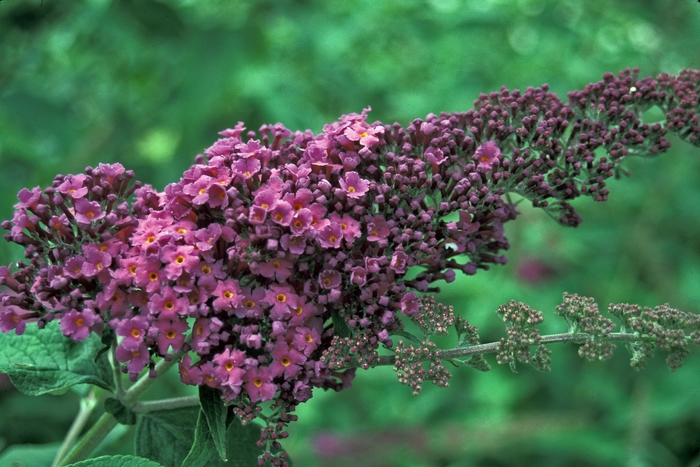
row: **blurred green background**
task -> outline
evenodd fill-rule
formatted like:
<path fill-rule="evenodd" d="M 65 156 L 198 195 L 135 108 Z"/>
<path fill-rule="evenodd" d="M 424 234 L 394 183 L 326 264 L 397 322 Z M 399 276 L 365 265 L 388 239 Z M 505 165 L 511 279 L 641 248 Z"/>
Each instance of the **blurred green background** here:
<path fill-rule="evenodd" d="M 275 1 L 205 0 L 1 0 L 0 11 L 0 218 L 9 219 L 20 188 L 49 184 L 56 173 L 76 173 L 100 162 L 119 162 L 159 189 L 178 179 L 196 155 L 218 138 L 217 132 L 244 120 L 249 129 L 280 121 L 291 129 L 320 131 L 323 124 L 371 105 L 370 120 L 406 123 L 431 112 L 468 110 L 480 92 L 548 84 L 560 96 L 601 78 L 603 72 L 638 66 L 643 76 L 700 67 L 700 3 L 693 1 L 406 0 L 374 1 L 287 0 Z M 340 394 L 319 392 L 302 408 L 285 445 L 298 466 L 697 466 L 700 462 L 700 360 L 691 357 L 684 367 L 672 374 L 658 357 L 643 374 L 631 370 L 623 347 L 611 362 L 593 364 L 579 360 L 574 347 L 554 347 L 553 371 L 545 375 L 523 366 L 516 375 L 497 365 L 488 374 L 459 368 L 447 390 L 429 386 L 415 399 L 388 367 L 358 374 L 353 389 Z M 652 306 L 666 302 L 685 311 L 700 312 L 700 150 L 672 139 L 674 147 L 659 159 L 627 161 L 633 177 L 611 183 L 611 200 L 606 204 L 577 203 L 585 220 L 579 229 L 562 229 L 544 214 L 521 205 L 521 217 L 506 228 L 512 246 L 509 264 L 448 284 L 439 297 L 480 327 L 483 341 L 498 340 L 501 330 L 494 309 L 511 299 L 523 301 L 550 316 L 564 291 L 595 297 L 604 309 L 609 302 L 629 302 Z M 74 396 L 32 398 L 19 395 L 5 380 L 0 391 L 0 448 L 15 444 L 59 442 L 78 407 Z M 21 258 L 21 251 L 0 241 L 0 265 Z M 130 434 L 125 430 L 105 452 L 129 452 Z M 174 378 L 151 397 L 183 392 Z M 564 332 L 566 326 L 552 317 L 543 328 L 549 332 Z"/>

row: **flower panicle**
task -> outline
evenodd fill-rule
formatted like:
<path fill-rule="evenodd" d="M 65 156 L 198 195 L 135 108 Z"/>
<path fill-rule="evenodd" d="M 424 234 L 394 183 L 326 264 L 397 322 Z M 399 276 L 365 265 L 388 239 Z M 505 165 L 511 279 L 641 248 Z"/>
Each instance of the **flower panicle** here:
<path fill-rule="evenodd" d="M 432 114 L 404 125 L 367 121 L 369 109 L 342 116 L 316 136 L 310 131 L 292 132 L 279 123 L 248 132 L 241 121 L 197 157 L 178 182 L 169 184 L 162 192 L 132 180 L 134 174 L 118 164 L 101 164 L 78 175 L 58 175 L 50 188 L 20 191 L 13 220 L 2 223 L 7 239 L 24 246 L 28 262 L 0 270 L 0 330 L 22 332 L 28 319 L 42 324 L 60 318 L 62 332 L 76 341 L 109 327 L 114 333 L 115 358 L 133 380 L 156 359 L 184 352 L 179 371 L 183 383 L 215 387 L 243 416 L 256 416 L 259 402 L 275 401 L 284 414 L 311 397 L 312 388 L 348 388 L 354 373 L 347 365 L 369 367 L 379 346 L 394 348 L 392 336 L 403 332 L 403 314 L 430 333 L 440 334 L 454 322 L 452 311 L 433 304 L 420 294 L 440 291 L 436 281 L 454 282 L 458 272 L 469 275 L 507 261 L 504 224 L 519 215 L 507 194 L 516 193 L 551 213 L 563 225 L 576 226 L 582 221 L 569 202 L 583 194 L 601 202 L 609 196 L 604 181 L 615 174 L 624 156 L 661 153 L 668 148 L 667 130 L 697 145 L 698 71 L 641 79 L 628 70 L 569 94 L 566 103 L 543 87 L 481 94 L 469 112 Z M 643 122 L 643 113 L 649 106 L 661 107 L 667 120 L 652 124 Z M 516 344 L 501 355 L 546 362 L 546 355 L 527 357 Z M 511 326 L 515 343 L 520 328 L 530 330 L 529 341 L 538 338 L 527 321 Z M 511 304 L 504 316 L 515 310 L 533 320 L 538 315 Z M 435 367 L 435 381 L 443 381 L 444 373 Z"/>

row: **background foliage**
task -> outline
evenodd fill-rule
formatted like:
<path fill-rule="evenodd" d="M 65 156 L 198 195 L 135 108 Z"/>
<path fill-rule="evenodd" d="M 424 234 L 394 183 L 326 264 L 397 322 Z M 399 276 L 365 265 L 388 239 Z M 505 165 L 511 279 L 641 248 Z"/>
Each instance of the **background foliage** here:
<path fill-rule="evenodd" d="M 158 189 L 179 178 L 195 156 L 217 138 L 216 132 L 243 120 L 250 129 L 279 121 L 291 129 L 321 130 L 322 125 L 371 104 L 371 120 L 408 122 L 431 112 L 468 110 L 480 92 L 548 84 L 560 95 L 600 79 L 604 72 L 638 66 L 643 76 L 700 67 L 700 4 L 690 0 L 605 1 L 491 0 L 375 0 L 332 2 L 321 0 L 2 0 L 0 10 L 0 219 L 10 218 L 16 194 L 24 186 L 48 185 L 56 173 L 76 173 L 99 162 L 120 162 Z M 672 374 L 657 360 L 641 375 L 631 371 L 623 348 L 612 362 L 593 364 L 579 360 L 572 346 L 554 349 L 553 373 L 544 375 L 522 366 L 515 376 L 500 366 L 485 374 L 459 369 L 448 389 L 428 387 L 415 399 L 388 367 L 358 374 L 354 389 L 338 394 L 319 393 L 302 408 L 285 446 L 297 465 L 434 466 L 578 465 L 583 466 L 698 466 L 700 453 L 700 360 L 691 356 L 685 367 Z M 509 265 L 450 283 L 439 297 L 481 327 L 483 341 L 499 339 L 495 307 L 513 298 L 552 314 L 564 291 L 594 296 L 604 308 L 610 302 L 630 302 L 653 306 L 666 302 L 685 311 L 700 312 L 700 151 L 672 140 L 676 145 L 661 158 L 627 164 L 634 177 L 611 183 L 611 201 L 601 205 L 585 200 L 579 211 L 586 221 L 578 230 L 563 230 L 543 214 L 522 205 L 522 216 L 506 229 L 512 246 Z M 4 379 L 0 395 L 0 449 L 18 443 L 50 443 L 61 439 L 78 407 L 75 395 L 22 397 Z M 119 431 L 106 453 L 129 453 L 133 433 Z M 1 241 L 0 264 L 20 259 L 22 252 Z M 175 377 L 160 387 L 159 397 L 183 393 Z M 551 319 L 544 329 L 563 332 L 565 325 Z"/>

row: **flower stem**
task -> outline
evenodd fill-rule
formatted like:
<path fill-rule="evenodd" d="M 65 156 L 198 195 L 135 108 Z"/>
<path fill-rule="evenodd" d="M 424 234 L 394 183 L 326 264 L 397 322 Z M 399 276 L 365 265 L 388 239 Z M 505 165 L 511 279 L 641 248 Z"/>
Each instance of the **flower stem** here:
<path fill-rule="evenodd" d="M 71 452 L 55 465 L 68 465 L 88 458 L 101 441 L 115 428 L 118 423 L 116 419 L 109 413 L 104 413 L 75 446 Z M 151 378 L 147 372 L 125 392 L 121 401 L 126 407 L 130 409 L 136 405 L 138 400 L 155 382 L 157 378 Z M 178 362 L 181 354 L 174 355 L 169 361 L 162 360 L 157 364 L 155 368 L 157 376 L 162 375 Z"/>
<path fill-rule="evenodd" d="M 186 407 L 194 407 L 199 406 L 199 396 L 188 396 L 152 401 L 140 402 L 135 404 L 132 409 L 132 413 L 144 413 L 161 410 L 169 410 Z"/>
<path fill-rule="evenodd" d="M 58 465 L 64 466 L 86 459 L 99 444 L 118 424 L 117 420 L 109 413 L 103 413 L 96 423 L 90 429 L 76 445 L 72 451 Z"/>
<path fill-rule="evenodd" d="M 475 355 L 482 355 L 497 352 L 500 342 L 491 342 L 491 343 L 472 345 L 467 347 L 463 347 L 444 350 L 440 352 L 441 359 L 450 359 L 468 357 Z M 593 336 L 586 333 L 562 333 L 542 336 L 540 340 L 535 345 L 572 342 L 582 342 Z M 653 340 L 653 338 L 646 336 L 641 336 L 636 333 L 611 333 L 606 336 L 596 336 L 596 340 L 602 342 L 630 342 L 646 340 Z M 371 366 L 375 367 L 379 366 L 394 365 L 395 361 L 395 356 L 391 355 L 385 355 L 374 360 Z M 427 355 L 424 360 L 430 360 L 433 356 Z"/>
<path fill-rule="evenodd" d="M 97 404 L 97 398 L 94 393 L 94 390 L 91 389 L 86 396 L 80 399 L 80 408 L 78 414 L 74 420 L 51 466 L 55 467 L 59 466 L 62 460 L 66 455 L 79 435 L 89 418 L 89 417 Z"/>

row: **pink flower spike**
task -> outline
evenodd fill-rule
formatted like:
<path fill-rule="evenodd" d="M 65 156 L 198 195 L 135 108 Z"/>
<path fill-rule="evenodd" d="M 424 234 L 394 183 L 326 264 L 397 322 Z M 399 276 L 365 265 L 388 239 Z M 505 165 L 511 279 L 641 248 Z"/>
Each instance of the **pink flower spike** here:
<path fill-rule="evenodd" d="M 255 197 L 253 202 L 255 206 L 258 206 L 266 210 L 270 210 L 274 208 L 278 200 L 279 195 L 270 189 L 265 189 L 258 192 Z"/>
<path fill-rule="evenodd" d="M 284 234 L 280 240 L 280 243 L 283 249 L 287 250 L 291 253 L 296 255 L 300 255 L 304 253 L 306 246 L 306 237 L 294 235 Z"/>
<path fill-rule="evenodd" d="M 237 280 L 233 279 L 228 279 L 219 282 L 212 294 L 213 296 L 218 297 L 214 300 L 213 305 L 214 309 L 218 311 L 223 311 L 232 312 L 235 308 L 239 306 L 243 297 Z"/>
<path fill-rule="evenodd" d="M 118 348 L 123 348 L 128 351 L 136 351 L 145 339 L 147 329 L 149 324 L 147 318 L 140 316 L 135 316 L 133 318 L 121 321 L 117 326 L 116 331 L 116 335 L 124 337 L 124 338 Z"/>
<path fill-rule="evenodd" d="M 259 160 L 255 158 L 249 158 L 247 159 L 242 159 L 237 161 L 232 167 L 233 174 L 243 177 L 245 179 L 249 179 L 259 172 L 261 167 L 261 164 Z"/>
<path fill-rule="evenodd" d="M 234 129 L 227 129 L 220 132 L 217 134 L 227 137 L 233 138 L 237 138 L 245 131 L 245 127 L 243 122 L 239 121 L 236 125 Z"/>
<path fill-rule="evenodd" d="M 300 211 L 301 209 L 309 206 L 314 200 L 314 195 L 309 189 L 303 188 L 293 194 L 289 193 L 284 196 L 283 200 L 291 205 L 292 209 L 296 212 Z"/>
<path fill-rule="evenodd" d="M 272 378 L 272 375 L 268 367 L 259 367 L 257 368 L 252 368 L 246 371 L 245 380 L 245 388 L 250 398 L 251 402 L 263 401 L 271 400 L 277 391 L 277 386 L 271 382 Z"/>
<path fill-rule="evenodd" d="M 165 320 L 159 320 L 154 323 L 154 327 L 158 331 L 158 335 L 156 341 L 160 355 L 166 355 L 169 348 L 172 348 L 174 353 L 176 353 L 180 351 L 184 343 L 185 337 L 183 333 L 189 329 L 186 321 L 180 319 L 173 321 L 163 319 Z"/>
<path fill-rule="evenodd" d="M 178 297 L 178 295 L 172 287 L 167 286 L 162 288 L 160 294 L 153 294 L 149 300 L 148 307 L 150 314 L 155 316 L 159 319 L 174 320 L 178 319 L 178 317 L 186 313 L 188 304 L 189 304 L 187 299 L 183 297 Z"/>
<path fill-rule="evenodd" d="M 417 300 L 416 294 L 413 292 L 407 292 L 400 301 L 402 313 L 408 316 L 415 314 L 419 311 L 419 304 Z"/>
<path fill-rule="evenodd" d="M 200 369 L 196 366 L 192 366 L 191 361 L 191 355 L 185 355 L 182 359 L 179 365 L 180 379 L 184 384 L 193 385 L 200 385 L 202 382 L 202 373 Z"/>
<path fill-rule="evenodd" d="M 214 375 L 218 381 L 231 387 L 238 387 L 240 393 L 240 387 L 243 383 L 243 378 L 245 371 L 243 368 L 245 364 L 246 354 L 241 350 L 226 348 L 221 354 L 217 354 L 213 359 L 214 365 Z"/>
<path fill-rule="evenodd" d="M 265 299 L 266 295 L 265 290 L 261 287 L 256 288 L 251 292 L 248 287 L 241 289 L 244 296 L 239 307 L 236 311 L 236 315 L 241 318 L 246 317 L 261 317 L 263 314 L 263 310 L 260 303 Z"/>
<path fill-rule="evenodd" d="M 310 209 L 306 208 L 302 208 L 294 214 L 293 218 L 290 224 L 290 228 L 292 233 L 296 235 L 300 235 L 310 228 L 312 224 L 313 220 L 313 215 Z"/>
<path fill-rule="evenodd" d="M 298 296 L 290 286 L 271 284 L 266 293 L 265 302 L 272 306 L 270 313 L 270 317 L 274 320 L 278 320 L 291 314 L 291 309 L 296 308 L 297 304 Z"/>
<path fill-rule="evenodd" d="M 256 225 L 262 224 L 265 220 L 267 215 L 267 209 L 256 205 L 255 205 L 250 208 L 250 211 L 248 219 L 251 224 Z"/>
<path fill-rule="evenodd" d="M 368 223 L 368 234 L 367 241 L 378 241 L 385 238 L 390 234 L 390 230 L 384 217 L 380 215 L 375 215 L 372 221 Z"/>
<path fill-rule="evenodd" d="M 330 223 L 320 230 L 318 238 L 319 242 L 323 248 L 340 248 L 343 237 L 342 231 L 340 225 L 336 224 L 330 224 Z"/>
<path fill-rule="evenodd" d="M 200 261 L 199 257 L 194 251 L 194 247 L 190 245 L 186 245 L 176 246 L 168 245 L 161 250 L 160 257 L 161 261 L 166 264 L 165 271 L 166 276 L 169 280 L 174 281 L 184 272 L 191 273 L 198 265 Z"/>
<path fill-rule="evenodd" d="M 91 331 L 91 326 L 94 325 L 97 320 L 97 316 L 91 309 L 86 309 L 79 313 L 77 310 L 72 310 L 62 317 L 60 325 L 62 331 L 65 336 L 70 337 L 75 341 L 78 342 L 85 340 L 89 335 Z"/>
<path fill-rule="evenodd" d="M 0 331 L 6 333 L 14 329 L 17 336 L 23 334 L 26 329 L 26 323 L 16 311 L 12 307 L 8 307 L 1 311 L 0 312 Z"/>
<path fill-rule="evenodd" d="M 293 346 L 304 354 L 308 356 L 317 348 L 320 343 L 320 335 L 316 329 L 305 327 L 297 327 L 293 339 Z"/>
<path fill-rule="evenodd" d="M 318 281 L 321 288 L 326 290 L 335 289 L 339 288 L 342 282 L 342 277 L 339 272 L 335 270 L 327 269 L 320 273 Z"/>
<path fill-rule="evenodd" d="M 348 214 L 344 214 L 342 217 L 337 213 L 334 212 L 329 215 L 329 220 L 331 224 L 340 224 L 344 239 L 348 242 L 353 242 L 357 238 L 361 237 L 361 224 Z"/>
<path fill-rule="evenodd" d="M 117 346 L 115 353 L 116 358 L 120 363 L 124 363 L 128 362 L 127 369 L 129 373 L 129 377 L 133 382 L 150 361 L 150 355 L 148 348 L 145 344 L 141 344 L 132 349 L 128 349 L 121 345 Z"/>
<path fill-rule="evenodd" d="M 289 226 L 295 213 L 292 208 L 290 204 L 284 201 L 279 201 L 271 211 L 270 214 L 271 219 L 276 223 L 283 226 Z"/>
<path fill-rule="evenodd" d="M 105 212 L 102 211 L 99 203 L 93 201 L 89 201 L 83 197 L 79 199 L 75 200 L 74 206 L 75 210 L 75 218 L 79 223 L 88 225 L 92 222 L 99 220 L 105 217 Z"/>
<path fill-rule="evenodd" d="M 361 287 L 365 285 L 367 281 L 367 270 L 360 266 L 358 266 L 351 269 L 350 283 L 357 285 Z"/>
<path fill-rule="evenodd" d="M 276 281 L 283 282 L 290 277 L 292 273 L 293 263 L 289 260 L 274 258 L 267 262 L 254 262 L 250 264 L 251 272 L 261 275 L 268 278 L 276 278 Z"/>
<path fill-rule="evenodd" d="M 56 189 L 58 192 L 68 196 L 74 199 L 82 198 L 86 196 L 88 192 L 88 188 L 82 185 L 86 177 L 86 176 L 82 174 L 79 175 L 67 176 L 64 180 Z"/>
<path fill-rule="evenodd" d="M 489 170 L 495 162 L 501 154 L 499 147 L 495 141 L 487 141 L 478 147 L 472 159 L 478 162 L 477 167 Z"/>
<path fill-rule="evenodd" d="M 359 199 L 362 198 L 369 188 L 369 184 L 367 181 L 360 178 L 357 172 L 351 171 L 346 174 L 344 179 L 339 179 L 339 184 L 349 198 Z"/>
<path fill-rule="evenodd" d="M 270 371 L 274 377 L 283 376 L 287 379 L 294 378 L 301 370 L 301 365 L 307 360 L 306 356 L 294 348 L 289 346 L 288 342 L 282 341 L 278 341 L 275 346 L 272 352 L 273 362 L 270 366 Z"/>
<path fill-rule="evenodd" d="M 395 251 L 392 256 L 390 267 L 393 271 L 400 274 L 405 274 L 408 260 L 408 256 L 402 251 Z"/>

